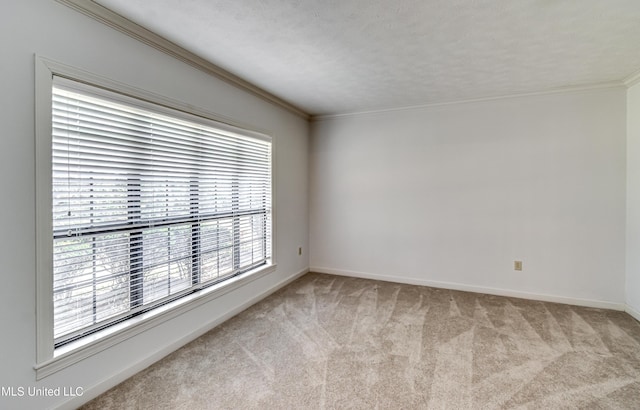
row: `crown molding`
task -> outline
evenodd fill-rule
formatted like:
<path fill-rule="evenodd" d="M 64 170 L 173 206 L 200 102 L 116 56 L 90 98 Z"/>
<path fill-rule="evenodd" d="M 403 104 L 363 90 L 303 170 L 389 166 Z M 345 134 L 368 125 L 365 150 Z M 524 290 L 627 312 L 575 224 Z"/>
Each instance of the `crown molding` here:
<path fill-rule="evenodd" d="M 187 50 L 159 35 L 91 0 L 56 0 L 57 2 L 73 9 L 102 23 L 154 48 L 170 56 L 188 64 L 206 73 L 235 86 L 249 93 L 284 109 L 305 119 L 309 119 L 309 114 L 286 101 L 260 88 Z"/>
<path fill-rule="evenodd" d="M 640 83 L 640 70 L 623 79 L 623 83 L 628 87 L 631 87 L 635 85 Z"/>
<path fill-rule="evenodd" d="M 625 88 L 629 86 L 626 82 L 620 81 L 610 81 L 606 82 L 577 86 L 562 87 L 543 91 L 523 93 L 518 93 L 461 100 L 423 104 L 393 108 L 380 109 L 338 114 L 314 115 L 310 116 L 310 121 L 314 122 L 345 117 L 349 117 L 381 114 L 391 112 L 411 110 L 462 104 L 469 104 L 508 99 L 517 98 L 558 94 L 582 92 L 586 92 L 594 90 L 604 89 Z M 640 78 L 635 80 L 637 82 Z"/>

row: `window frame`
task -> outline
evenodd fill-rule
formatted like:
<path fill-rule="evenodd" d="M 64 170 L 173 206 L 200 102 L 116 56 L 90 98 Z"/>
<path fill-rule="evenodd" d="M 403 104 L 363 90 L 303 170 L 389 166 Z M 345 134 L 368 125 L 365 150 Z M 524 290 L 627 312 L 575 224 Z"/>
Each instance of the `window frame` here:
<path fill-rule="evenodd" d="M 268 133 L 178 101 L 35 55 L 35 102 L 36 216 L 36 353 L 36 380 L 41 379 L 85 358 L 89 357 L 148 329 L 182 314 L 276 270 L 275 169 L 275 138 Z M 218 128 L 271 142 L 271 257 L 267 264 L 202 289 L 158 307 L 56 348 L 53 333 L 53 269 L 52 176 L 52 89 L 54 76 L 63 78 L 118 93 L 146 104 L 153 104 L 155 109 L 173 116 L 183 114 L 183 119 L 193 120 L 193 116 L 213 124 Z"/>

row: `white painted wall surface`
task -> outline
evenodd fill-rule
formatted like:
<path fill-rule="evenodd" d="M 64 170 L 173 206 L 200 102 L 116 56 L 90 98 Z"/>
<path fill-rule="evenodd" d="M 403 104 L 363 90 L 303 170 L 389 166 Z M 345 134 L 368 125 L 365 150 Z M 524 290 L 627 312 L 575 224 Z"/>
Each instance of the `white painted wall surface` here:
<path fill-rule="evenodd" d="M 640 320 L 640 82 L 627 90 L 627 209 L 626 276 L 626 301 L 629 313 Z"/>
<path fill-rule="evenodd" d="M 307 253 L 297 256 L 298 245 L 308 249 L 308 122 L 277 107 L 192 68 L 52 0 L 5 1 L 0 18 L 0 47 L 2 51 L 0 109 L 2 148 L 0 152 L 0 224 L 4 232 L 0 239 L 0 273 L 3 283 L 0 287 L 0 387 L 84 387 L 86 396 L 69 402 L 69 397 L 10 398 L 0 396 L 0 408 L 40 409 L 58 406 L 73 407 L 105 390 L 159 356 L 210 326 L 213 322 L 252 300 L 256 296 L 308 267 Z M 36 334 L 35 300 L 34 143 L 34 53 L 124 83 L 191 104 L 258 129 L 267 130 L 275 139 L 275 151 L 277 271 L 209 303 L 37 382 L 34 369 Z"/>
<path fill-rule="evenodd" d="M 625 252 L 625 89 L 619 88 L 531 96 L 328 118 L 313 123 L 310 156 L 311 203 L 310 238 L 312 270 L 508 295 L 617 308 L 624 307 Z M 513 271 L 514 259 L 523 261 L 523 272 Z"/>

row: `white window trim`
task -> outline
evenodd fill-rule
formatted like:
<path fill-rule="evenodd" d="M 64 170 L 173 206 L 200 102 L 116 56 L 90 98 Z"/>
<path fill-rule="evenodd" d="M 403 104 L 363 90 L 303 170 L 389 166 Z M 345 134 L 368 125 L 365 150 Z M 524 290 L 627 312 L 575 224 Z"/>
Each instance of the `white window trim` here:
<path fill-rule="evenodd" d="M 39 380 L 121 342 L 219 297 L 276 270 L 276 242 L 275 137 L 271 134 L 220 116 L 185 103 L 143 90 L 35 55 L 35 108 L 36 216 L 36 336 L 36 379 Z M 54 75 L 96 86 L 168 108 L 228 125 L 230 129 L 239 128 L 244 134 L 271 141 L 272 148 L 271 171 L 272 178 L 271 221 L 271 263 L 199 291 L 153 310 L 56 349 L 54 348 L 53 327 L 53 279 L 52 203 L 51 182 L 52 88 Z"/>

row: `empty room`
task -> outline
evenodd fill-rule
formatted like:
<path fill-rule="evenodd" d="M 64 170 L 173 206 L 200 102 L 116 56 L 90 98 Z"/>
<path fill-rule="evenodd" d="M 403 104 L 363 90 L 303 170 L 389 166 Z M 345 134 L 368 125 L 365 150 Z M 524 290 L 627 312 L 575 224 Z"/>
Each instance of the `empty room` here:
<path fill-rule="evenodd" d="M 636 0 L 427 0 L 423 1 L 197 0 L 5 0 L 0 18 L 3 148 L 0 153 L 1 213 L 0 270 L 4 284 L 0 289 L 0 408 L 14 409 L 574 409 L 639 409 L 640 400 L 640 3 Z"/>

